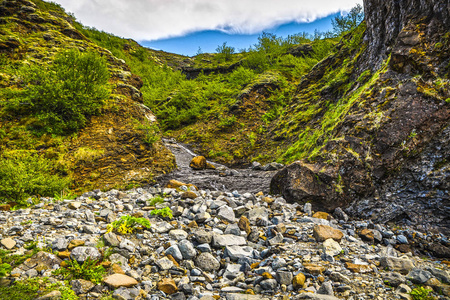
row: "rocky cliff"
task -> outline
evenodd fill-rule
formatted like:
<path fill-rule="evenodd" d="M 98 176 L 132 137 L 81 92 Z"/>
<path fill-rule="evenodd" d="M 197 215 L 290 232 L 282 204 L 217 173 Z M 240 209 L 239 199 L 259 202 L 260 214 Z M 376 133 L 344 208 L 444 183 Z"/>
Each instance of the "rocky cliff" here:
<path fill-rule="evenodd" d="M 302 111 L 302 102 L 309 101 L 311 88 L 316 83 L 322 81 L 337 68 L 346 67 L 347 73 L 319 91 L 318 101 L 327 106 L 320 114 L 315 115 L 316 121 L 300 125 L 299 131 L 307 129 L 311 132 L 322 132 L 315 142 L 319 147 L 314 158 L 307 161 L 297 161 L 279 172 L 272 180 L 271 186 L 272 192 L 281 194 L 291 201 L 310 202 L 317 208 L 333 211 L 337 206 L 345 206 L 353 216 L 385 222 L 400 221 L 417 226 L 423 230 L 435 229 L 449 233 L 450 223 L 450 153 L 449 149 L 450 99 L 449 86 L 450 62 L 450 1 L 377 1 L 365 0 L 364 4 L 366 29 L 355 51 L 348 42 L 343 41 L 338 52 L 320 63 L 300 82 L 290 113 Z M 332 125 L 325 124 L 322 118 L 330 115 L 338 116 Z M 346 40 L 355 40 L 356 32 Z M 330 101 L 340 105 L 329 106 Z"/>

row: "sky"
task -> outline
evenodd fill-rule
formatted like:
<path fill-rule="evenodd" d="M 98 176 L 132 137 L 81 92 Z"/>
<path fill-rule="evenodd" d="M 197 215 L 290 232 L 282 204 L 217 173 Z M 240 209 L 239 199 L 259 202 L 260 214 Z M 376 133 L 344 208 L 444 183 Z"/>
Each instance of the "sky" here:
<path fill-rule="evenodd" d="M 324 31 L 331 29 L 331 18 L 337 13 L 345 13 L 358 3 L 362 5 L 362 0 L 337 0 L 331 1 L 317 0 L 169 0 L 51 0 L 60 4 L 69 12 L 73 13 L 77 19 L 84 25 L 96 28 L 122 37 L 134 39 L 145 46 L 170 52 L 188 55 L 194 55 L 200 47 L 203 52 L 215 52 L 216 47 L 226 41 L 228 45 L 237 49 L 247 48 L 256 42 L 258 37 L 263 31 L 274 33 L 280 36 L 306 31 L 313 33 L 315 28 Z"/>

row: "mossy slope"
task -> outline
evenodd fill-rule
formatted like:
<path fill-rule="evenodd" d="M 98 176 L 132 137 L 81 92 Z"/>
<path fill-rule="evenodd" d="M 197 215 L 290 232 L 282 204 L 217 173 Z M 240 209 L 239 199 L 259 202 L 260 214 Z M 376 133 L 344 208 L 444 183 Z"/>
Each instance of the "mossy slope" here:
<path fill-rule="evenodd" d="M 35 129 L 39 122 L 34 115 L 12 114 L 7 109 L 10 100 L 4 97 L 0 103 L 0 154 L 4 159 L 26 151 L 30 155 L 49 159 L 54 167 L 51 173 L 70 179 L 70 188 L 80 192 L 95 188 L 103 188 L 124 187 L 131 184 L 144 184 L 152 181 L 155 176 L 166 173 L 174 167 L 174 157 L 159 141 L 160 133 L 152 127 L 157 120 L 150 110 L 142 105 L 142 94 L 139 90 L 143 84 L 138 76 L 132 74 L 124 61 L 116 57 L 108 50 L 99 46 L 74 27 L 74 20 L 57 5 L 38 0 L 30 1 L 9 1 L 0 2 L 0 51 L 2 63 L 0 67 L 0 85 L 4 93 L 11 91 L 20 91 L 26 88 L 23 83 L 21 70 L 30 66 L 35 66 L 44 72 L 59 53 L 72 49 L 85 53 L 89 52 L 105 59 L 110 78 L 104 87 L 112 92 L 103 103 L 99 111 L 86 115 L 87 121 L 81 130 L 52 133 L 50 126 L 44 131 Z M 148 134 L 153 136 L 150 144 Z"/>

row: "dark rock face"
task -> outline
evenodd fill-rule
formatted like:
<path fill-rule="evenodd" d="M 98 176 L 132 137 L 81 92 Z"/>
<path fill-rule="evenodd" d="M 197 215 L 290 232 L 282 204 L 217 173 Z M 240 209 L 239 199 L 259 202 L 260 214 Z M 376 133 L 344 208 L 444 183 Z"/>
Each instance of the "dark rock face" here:
<path fill-rule="evenodd" d="M 408 0 L 404 1 L 388 0 L 364 0 L 365 19 L 367 24 L 365 40 L 370 45 L 368 53 L 370 62 L 379 66 L 381 60 L 387 57 L 395 44 L 402 44 L 411 45 L 417 42 L 418 36 L 414 33 L 403 30 L 409 24 L 424 21 L 429 24 L 425 33 L 428 36 L 433 36 L 443 29 L 450 27 L 450 1 L 426 0 Z"/>
<path fill-rule="evenodd" d="M 366 30 L 363 41 L 365 49 L 356 61 L 351 76 L 356 79 L 366 70 L 375 75 L 344 117 L 342 123 L 332 133 L 332 138 L 323 146 L 321 155 L 312 163 L 296 162 L 279 172 L 271 181 L 271 191 L 282 195 L 289 201 L 306 202 L 311 200 L 314 209 L 330 211 L 341 205 L 346 206 L 348 213 L 357 218 L 368 218 L 378 222 L 402 222 L 425 231 L 435 229 L 446 234 L 450 233 L 450 114 L 450 85 L 449 81 L 450 45 L 450 1 L 396 1 L 366 0 L 365 4 Z M 327 65 L 317 65 L 299 87 L 299 93 L 327 72 Z M 332 97 L 340 87 L 332 87 L 321 91 L 323 97 Z M 342 47 L 336 55 L 326 60 L 337 60 L 346 47 Z"/>

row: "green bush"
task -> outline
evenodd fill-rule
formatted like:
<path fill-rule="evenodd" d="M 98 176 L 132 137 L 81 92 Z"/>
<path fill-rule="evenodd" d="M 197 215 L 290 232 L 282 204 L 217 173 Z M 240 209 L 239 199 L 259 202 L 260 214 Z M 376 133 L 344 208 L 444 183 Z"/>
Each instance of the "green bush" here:
<path fill-rule="evenodd" d="M 158 195 L 154 197 L 149 199 L 148 202 L 149 200 L 149 205 L 152 206 L 153 206 L 159 203 L 159 204 L 164 203 L 164 198 Z"/>
<path fill-rule="evenodd" d="M 219 60 L 230 61 L 235 51 L 235 48 L 233 47 L 227 46 L 227 42 L 225 42 L 221 45 L 219 45 L 216 49 L 217 54 L 218 52 L 218 56 Z"/>
<path fill-rule="evenodd" d="M 256 76 L 255 72 L 251 69 L 245 68 L 241 66 L 236 69 L 229 75 L 227 79 L 233 86 L 238 87 L 243 87 L 252 82 L 252 81 Z"/>
<path fill-rule="evenodd" d="M 415 288 L 410 292 L 410 294 L 413 300 L 431 300 L 434 298 L 428 295 L 433 290 L 426 289 L 422 286 Z"/>
<path fill-rule="evenodd" d="M 337 37 L 338 36 L 342 35 L 356 28 L 364 19 L 364 14 L 363 7 L 359 4 L 351 9 L 347 15 L 339 16 L 335 17 L 332 21 L 333 31 Z"/>
<path fill-rule="evenodd" d="M 69 185 L 69 178 L 63 178 L 57 175 L 52 162 L 49 160 L 27 151 L 15 151 L 0 157 L 0 201 L 15 201 L 23 205 L 25 204 L 24 200 L 33 195 L 46 196 L 52 196 L 64 189 Z"/>
<path fill-rule="evenodd" d="M 7 89 L 3 94 L 6 99 L 4 105 L 7 111 L 20 115 L 27 115 L 35 118 L 31 125 L 36 131 L 60 134 L 64 135 L 75 132 L 84 127 L 89 117 L 100 113 L 100 109 L 111 93 L 108 84 L 109 74 L 105 59 L 97 54 L 92 52 L 81 53 L 77 50 L 72 49 L 58 54 L 51 65 L 44 66 L 34 65 L 21 67 L 17 72 L 23 83 L 23 88 L 18 90 Z"/>
<path fill-rule="evenodd" d="M 86 261 L 85 260 L 83 264 L 79 264 L 76 260 L 71 260 L 67 261 L 67 265 L 64 267 L 62 267 L 53 272 L 54 275 L 63 275 L 64 280 L 83 279 L 91 281 L 97 284 L 101 283 L 103 276 L 106 272 L 102 265 L 101 267 L 96 260 L 92 260 L 88 257 Z"/>
<path fill-rule="evenodd" d="M 10 273 L 12 269 L 10 265 L 6 263 L 1 263 L 0 266 L 0 277 L 3 277 Z"/>
<path fill-rule="evenodd" d="M 145 218 L 139 218 L 127 215 L 125 215 L 118 219 L 116 220 L 107 226 L 107 232 L 117 231 L 118 233 L 123 234 L 128 234 L 132 233 L 137 229 L 148 228 L 152 227 L 149 221 Z"/>
<path fill-rule="evenodd" d="M 164 218 L 166 217 L 170 219 L 174 218 L 173 217 L 173 214 L 171 209 L 169 207 L 165 207 L 161 209 L 156 209 L 151 211 L 150 213 L 151 215 L 155 215 L 160 216 Z"/>

